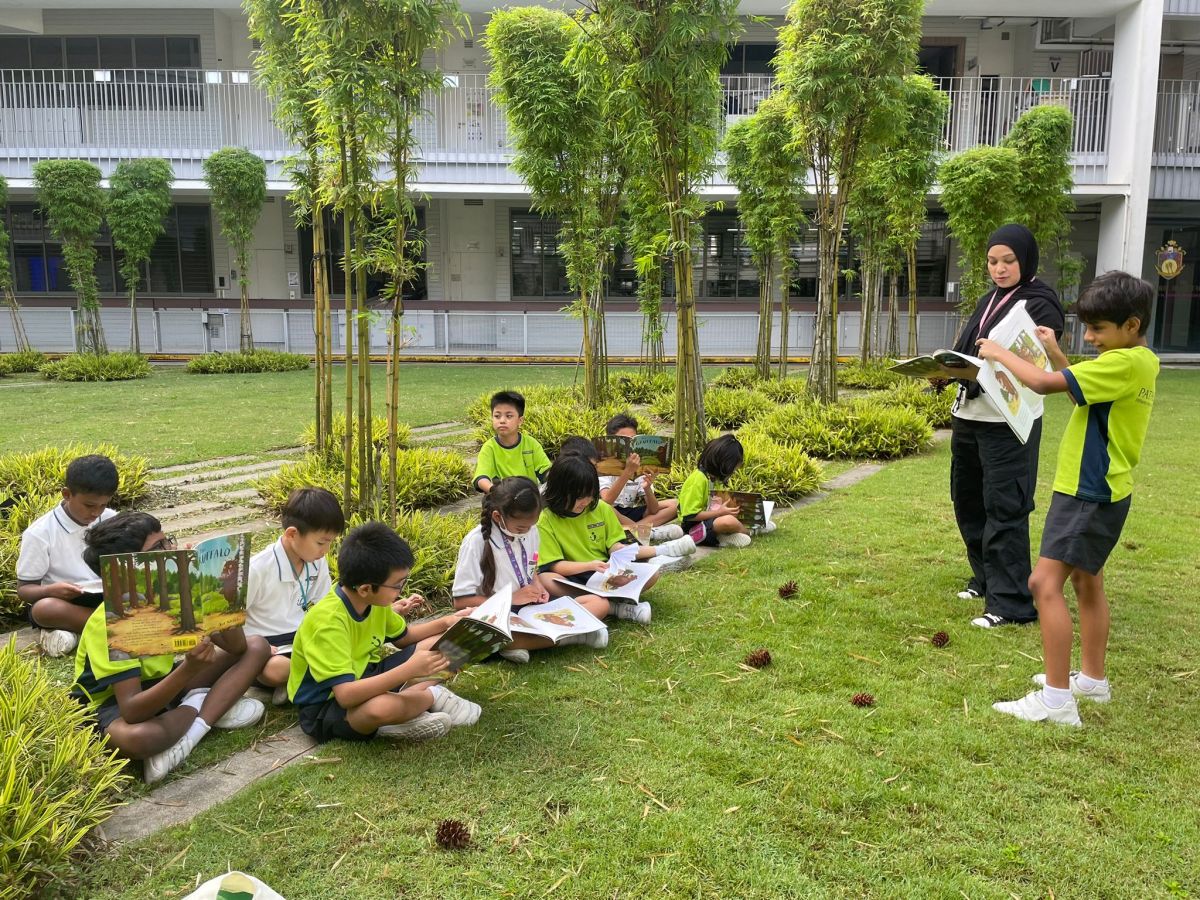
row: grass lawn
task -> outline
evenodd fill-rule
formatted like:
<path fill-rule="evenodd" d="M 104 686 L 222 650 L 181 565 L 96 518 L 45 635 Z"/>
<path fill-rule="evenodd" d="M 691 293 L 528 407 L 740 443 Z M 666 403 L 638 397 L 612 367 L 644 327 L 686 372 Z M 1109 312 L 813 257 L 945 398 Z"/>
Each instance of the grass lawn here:
<path fill-rule="evenodd" d="M 105 383 L 50 383 L 33 374 L 0 379 L 0 399 L 7 422 L 21 425 L 0 430 L 0 453 L 29 450 L 52 444 L 110 441 L 126 452 L 145 455 L 153 465 L 166 465 L 296 445 L 305 426 L 313 419 L 314 371 L 241 375 L 188 375 L 181 366 L 157 368 L 148 380 Z M 401 369 L 402 420 L 416 427 L 460 418 L 466 405 L 479 394 L 507 386 L 537 383 L 572 384 L 576 373 L 573 366 L 536 366 L 436 364 L 404 364 Z M 385 367 L 372 366 L 373 401 L 378 415 L 385 415 Z M 343 368 L 335 370 L 335 403 L 344 396 Z"/>
<path fill-rule="evenodd" d="M 477 667 L 461 676 L 456 689 L 485 705 L 481 723 L 426 746 L 329 744 L 317 751 L 333 763 L 294 765 L 191 822 L 95 861 L 79 894 L 93 898 L 176 896 L 229 867 L 254 873 L 291 900 L 411 897 L 998 897 L 1119 898 L 1200 895 L 1200 823 L 1193 796 L 1200 779 L 1200 650 L 1193 627 L 1200 532 L 1200 476 L 1191 451 L 1200 422 L 1200 372 L 1163 372 L 1156 411 L 1125 535 L 1110 561 L 1112 705 L 1084 705 L 1082 730 L 1032 725 L 995 715 L 989 703 L 1022 695 L 1040 666 L 1037 628 L 984 632 L 967 625 L 979 607 L 953 598 L 967 571 L 947 495 L 949 447 L 895 463 L 865 481 L 785 517 L 778 532 L 742 552 L 722 552 L 655 588 L 655 622 L 646 629 L 619 623 L 608 650 L 568 649 L 536 655 L 532 664 Z M 1048 403 L 1035 541 L 1048 503 L 1048 485 L 1069 403 L 1059 396 Z M 449 854 L 432 845 L 435 824 L 447 816 L 471 823 L 474 848 Z M 775 664 L 759 672 L 739 667 L 745 653 L 769 647 Z M 876 696 L 874 708 L 855 708 L 848 700 L 862 690 Z M 800 594 L 781 601 L 775 588 L 796 578 Z M 944 628 L 952 643 L 935 650 L 927 637 Z"/>

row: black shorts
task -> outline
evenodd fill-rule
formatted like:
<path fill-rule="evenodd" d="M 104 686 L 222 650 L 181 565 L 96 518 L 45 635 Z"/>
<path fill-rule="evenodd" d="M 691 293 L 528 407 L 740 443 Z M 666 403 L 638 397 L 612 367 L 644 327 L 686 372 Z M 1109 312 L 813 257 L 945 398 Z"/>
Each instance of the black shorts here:
<path fill-rule="evenodd" d="M 76 597 L 65 601 L 76 606 L 90 610 L 94 610 L 103 604 L 103 597 L 102 593 L 83 593 Z M 31 603 L 27 608 L 26 612 L 28 621 L 31 626 L 35 628 L 44 628 L 34 619 L 33 612 L 33 604 Z"/>
<path fill-rule="evenodd" d="M 1101 571 L 1120 536 L 1130 507 L 1131 496 L 1112 503 L 1089 501 L 1055 491 L 1046 519 L 1041 541 L 1040 556 L 1065 563 L 1093 575 Z"/>
<path fill-rule="evenodd" d="M 714 519 L 699 520 L 685 520 L 682 525 L 685 534 L 692 538 L 696 546 L 715 547 L 719 546 L 718 536 L 713 525 Z"/>
<path fill-rule="evenodd" d="M 633 522 L 639 522 L 646 516 L 646 507 L 642 506 L 632 507 L 616 506 L 615 509 L 618 514 Z"/>
<path fill-rule="evenodd" d="M 317 704 L 305 704 L 297 707 L 298 719 L 302 730 L 319 743 L 335 739 L 351 741 L 365 741 L 373 739 L 376 732 L 364 733 L 357 731 L 346 721 L 347 712 L 332 695 L 327 701 Z M 368 664 L 360 678 L 368 678 L 390 670 L 408 660 L 415 651 L 415 644 L 403 648 L 378 662 Z"/>

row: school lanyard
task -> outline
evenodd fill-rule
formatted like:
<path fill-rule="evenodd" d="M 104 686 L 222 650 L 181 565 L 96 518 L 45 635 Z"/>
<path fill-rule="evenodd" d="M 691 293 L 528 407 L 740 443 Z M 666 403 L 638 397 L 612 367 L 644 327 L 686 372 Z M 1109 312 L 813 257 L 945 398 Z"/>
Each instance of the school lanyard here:
<path fill-rule="evenodd" d="M 310 605 L 308 594 L 308 586 L 309 582 L 308 569 L 309 563 L 305 560 L 299 572 L 293 570 L 293 573 L 296 578 L 300 593 L 300 603 L 302 611 L 307 611 Z"/>
<path fill-rule="evenodd" d="M 993 314 L 993 307 L 995 307 L 995 314 L 998 315 L 1000 311 L 1011 297 L 1019 290 L 1020 284 L 1011 290 L 997 303 L 996 299 L 999 294 L 999 287 L 994 291 L 993 295 L 980 320 L 978 336 L 983 339 L 987 334 L 986 327 L 990 320 Z"/>
<path fill-rule="evenodd" d="M 530 570 L 528 557 L 524 542 L 520 542 L 522 553 L 522 566 L 518 566 L 515 554 L 507 537 L 501 535 L 500 540 L 508 556 L 510 563 L 518 581 L 519 587 L 522 588 L 533 582 L 533 576 Z"/>

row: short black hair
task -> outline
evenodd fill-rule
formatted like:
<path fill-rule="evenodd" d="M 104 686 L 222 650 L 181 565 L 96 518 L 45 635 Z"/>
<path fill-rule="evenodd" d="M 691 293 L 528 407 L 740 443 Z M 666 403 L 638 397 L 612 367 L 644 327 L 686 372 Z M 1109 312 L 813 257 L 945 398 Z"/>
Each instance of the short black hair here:
<path fill-rule="evenodd" d="M 338 567 L 338 581 L 341 586 L 352 588 L 368 585 L 376 588 L 386 583 L 392 572 L 399 570 L 411 570 L 414 564 L 414 556 L 408 544 L 392 529 L 380 522 L 368 522 L 351 530 L 342 541 L 337 557 Z"/>
<path fill-rule="evenodd" d="M 544 497 L 547 508 L 556 515 L 567 516 L 574 515 L 574 506 L 583 497 L 592 497 L 588 510 L 595 508 L 599 500 L 599 481 L 595 467 L 590 461 L 576 454 L 559 455 L 547 474 Z"/>
<path fill-rule="evenodd" d="M 493 394 L 490 400 L 490 409 L 494 410 L 498 405 L 512 405 L 517 411 L 518 415 L 523 417 L 525 413 L 525 398 L 521 393 L 509 390 L 502 390 Z"/>
<path fill-rule="evenodd" d="M 714 439 L 707 444 L 701 453 L 697 465 L 704 474 L 719 482 L 726 482 L 744 462 L 744 450 L 739 440 L 733 434 L 726 434 Z"/>
<path fill-rule="evenodd" d="M 1089 324 L 1096 324 L 1102 321 L 1112 322 L 1119 326 L 1135 316 L 1139 321 L 1139 335 L 1144 335 L 1148 328 L 1154 296 L 1154 288 L 1144 280 L 1121 270 L 1111 270 L 1097 277 L 1083 290 L 1074 307 L 1080 319 Z"/>
<path fill-rule="evenodd" d="M 638 424 L 635 418 L 627 413 L 620 413 L 613 416 L 606 424 L 605 429 L 607 435 L 615 435 L 618 431 L 628 428 L 638 431 Z"/>
<path fill-rule="evenodd" d="M 117 467 L 107 456 L 95 454 L 74 458 L 67 466 L 65 476 L 65 487 L 73 493 L 113 497 L 117 492 L 119 480 Z"/>
<path fill-rule="evenodd" d="M 564 439 L 559 450 L 559 456 L 576 455 L 595 463 L 599 461 L 600 456 L 593 442 L 587 438 L 575 434 Z"/>
<path fill-rule="evenodd" d="M 83 560 L 95 573 L 100 574 L 100 558 L 109 555 L 142 552 L 148 535 L 163 531 L 160 521 L 150 513 L 134 511 L 124 511 L 104 521 L 98 522 L 84 532 L 83 538 L 86 545 L 82 555 Z"/>
<path fill-rule="evenodd" d="M 329 491 L 322 488 L 309 487 L 292 490 L 281 512 L 282 525 L 284 529 L 294 527 L 302 536 L 317 531 L 323 531 L 341 534 L 345 529 L 345 518 L 338 498 Z"/>

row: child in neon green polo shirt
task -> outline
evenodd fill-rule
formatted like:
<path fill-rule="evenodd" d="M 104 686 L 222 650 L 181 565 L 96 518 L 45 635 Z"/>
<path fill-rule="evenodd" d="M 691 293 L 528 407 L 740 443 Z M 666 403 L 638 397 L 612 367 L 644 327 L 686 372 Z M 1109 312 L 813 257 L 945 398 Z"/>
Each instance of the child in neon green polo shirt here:
<path fill-rule="evenodd" d="M 1154 292 L 1146 281 L 1115 270 L 1095 279 L 1082 294 L 1074 309 L 1087 326 L 1085 339 L 1101 352 L 1096 359 L 1070 365 L 1048 328 L 1037 329 L 1057 372 L 1046 372 L 987 339 L 979 343 L 979 357 L 999 362 L 1037 393 L 1067 392 L 1075 407 L 1063 438 L 1039 558 L 1029 582 L 1039 613 L 1046 672 L 1032 679 L 1043 687 L 1016 701 L 993 704 L 997 711 L 1027 720 L 1081 726 L 1076 697 L 1107 703 L 1112 697 L 1104 666 L 1110 619 L 1102 568 L 1120 536 L 1131 502 L 1132 472 L 1139 460 L 1153 406 L 1159 361 L 1147 345 L 1146 335 Z M 1081 671 L 1070 672 L 1073 627 L 1063 591 L 1067 578 L 1071 578 L 1080 607 Z"/>
<path fill-rule="evenodd" d="M 494 482 L 506 477 L 523 476 L 537 483 L 543 482 L 551 463 L 541 444 L 532 436 L 521 432 L 525 410 L 525 397 L 516 391 L 499 391 L 491 397 L 493 436 L 483 443 L 479 451 L 473 484 L 483 494 L 489 493 Z"/>

